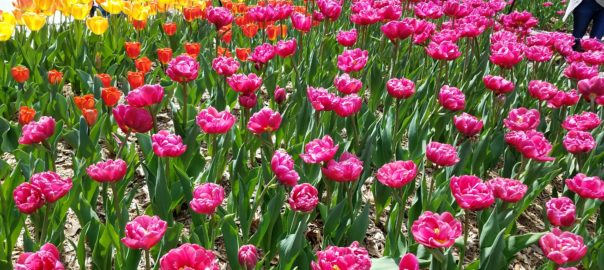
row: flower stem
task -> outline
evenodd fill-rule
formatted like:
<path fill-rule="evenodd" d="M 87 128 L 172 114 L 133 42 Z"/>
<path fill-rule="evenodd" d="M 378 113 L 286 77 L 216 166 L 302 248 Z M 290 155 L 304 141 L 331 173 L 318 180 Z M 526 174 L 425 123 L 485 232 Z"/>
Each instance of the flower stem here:
<path fill-rule="evenodd" d="M 124 138 L 124 140 L 120 145 L 116 154 L 116 158 L 120 158 L 120 156 L 128 140 L 128 138 L 130 134 L 130 132 L 127 132 Z"/>
<path fill-rule="evenodd" d="M 469 219 L 470 219 L 469 215 L 469 211 L 466 210 L 464 214 L 464 220 L 463 231 L 464 235 L 463 242 L 463 246 L 460 251 L 460 253 L 458 269 L 463 269 L 463 264 L 467 247 L 467 243 L 469 231 Z"/>
<path fill-rule="evenodd" d="M 145 250 L 145 269 L 147 270 L 151 270 L 150 256 L 150 252 L 149 250 Z"/>
<path fill-rule="evenodd" d="M 53 205 L 52 203 L 49 203 L 46 208 L 46 215 L 43 219 L 42 229 L 40 237 L 40 244 L 44 243 L 45 242 L 49 224 L 49 219 L 52 217 Z"/>
<path fill-rule="evenodd" d="M 123 224 L 121 219 L 122 217 L 119 204 L 121 203 L 119 199 L 117 184 L 115 183 L 110 183 L 113 195 L 113 205 L 117 220 L 119 231 L 118 229 L 118 234 L 122 235 L 121 234 L 122 229 L 122 224 Z"/>
<path fill-rule="evenodd" d="M 188 121 L 188 110 L 187 106 L 188 102 L 187 84 L 186 83 L 182 83 L 183 95 L 183 130 L 187 131 L 186 130 L 186 128 Z"/>

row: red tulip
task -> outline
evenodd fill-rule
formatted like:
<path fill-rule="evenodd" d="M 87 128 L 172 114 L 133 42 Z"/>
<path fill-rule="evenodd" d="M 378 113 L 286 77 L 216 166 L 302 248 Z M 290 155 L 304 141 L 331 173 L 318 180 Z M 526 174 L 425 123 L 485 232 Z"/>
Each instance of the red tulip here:
<path fill-rule="evenodd" d="M 57 85 L 62 81 L 63 77 L 63 73 L 54 69 L 49 71 L 48 72 L 48 80 L 51 85 Z"/>
<path fill-rule="evenodd" d="M 111 107 L 115 106 L 121 97 L 122 96 L 122 92 L 115 87 L 106 87 L 102 88 L 101 96 L 103 100 L 103 101 L 107 107 Z"/>
<path fill-rule="evenodd" d="M 20 125 L 25 125 L 29 123 L 34 119 L 36 112 L 34 109 L 26 106 L 21 106 L 19 110 L 18 119 Z"/>
<path fill-rule="evenodd" d="M 21 84 L 25 82 L 29 79 L 30 73 L 29 69 L 27 67 L 19 65 L 12 68 L 11 69 L 11 74 L 14 80 Z"/>
<path fill-rule="evenodd" d="M 132 59 L 135 59 L 139 57 L 141 50 L 141 44 L 138 42 L 125 42 L 125 44 L 124 45 L 127 56 Z"/>
<path fill-rule="evenodd" d="M 177 30 L 177 24 L 173 22 L 167 22 L 162 25 L 163 30 L 166 35 L 171 36 L 175 34 Z"/>
<path fill-rule="evenodd" d="M 131 89 L 134 89 L 139 87 L 143 85 L 145 81 L 145 77 L 144 73 L 140 72 L 136 72 L 128 71 L 127 74 L 127 79 L 129 83 Z"/>

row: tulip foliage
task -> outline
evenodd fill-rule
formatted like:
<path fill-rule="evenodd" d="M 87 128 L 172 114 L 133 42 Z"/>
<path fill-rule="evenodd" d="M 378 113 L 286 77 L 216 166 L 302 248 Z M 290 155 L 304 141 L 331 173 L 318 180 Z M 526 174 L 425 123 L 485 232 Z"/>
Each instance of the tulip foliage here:
<path fill-rule="evenodd" d="M 514 263 L 530 269 L 599 269 L 604 261 L 604 124 L 604 78 L 599 72 L 604 62 L 604 46 L 596 40 L 581 40 L 583 52 L 574 51 L 575 40 L 566 32 L 547 32 L 563 25 L 555 11 L 562 4 L 472 0 L 403 1 L 397 0 L 236 1 L 104 0 L 93 11 L 89 0 L 18 0 L 12 12 L 0 11 L 0 226 L 0 269 L 316 269 L 506 269 Z M 524 263 L 519 253 L 535 259 Z"/>

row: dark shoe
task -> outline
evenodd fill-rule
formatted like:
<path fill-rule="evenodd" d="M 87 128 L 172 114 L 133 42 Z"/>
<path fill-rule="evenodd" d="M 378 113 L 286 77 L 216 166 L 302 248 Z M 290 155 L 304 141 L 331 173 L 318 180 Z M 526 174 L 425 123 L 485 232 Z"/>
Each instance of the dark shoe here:
<path fill-rule="evenodd" d="M 572 48 L 575 52 L 582 52 L 586 51 L 582 48 L 580 41 L 579 42 L 575 42 L 575 43 Z"/>

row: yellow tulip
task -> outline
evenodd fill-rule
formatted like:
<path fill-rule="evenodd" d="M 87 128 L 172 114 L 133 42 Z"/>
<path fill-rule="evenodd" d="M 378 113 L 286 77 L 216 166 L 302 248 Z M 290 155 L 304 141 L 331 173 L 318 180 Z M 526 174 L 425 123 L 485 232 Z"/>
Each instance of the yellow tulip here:
<path fill-rule="evenodd" d="M 26 26 L 32 31 L 37 31 L 39 30 L 45 25 L 46 21 L 46 17 L 44 14 L 31 12 L 27 12 L 22 15 Z"/>
<path fill-rule="evenodd" d="M 106 11 L 111 14 L 117 14 L 121 13 L 124 7 L 124 2 L 121 0 L 108 0 L 101 4 L 101 7 Z"/>
<path fill-rule="evenodd" d="M 25 24 L 23 20 L 23 11 L 20 9 L 14 9 L 12 12 L 12 13 L 15 18 L 17 26 L 18 25 L 23 25 Z"/>
<path fill-rule="evenodd" d="M 146 20 L 149 15 L 149 8 L 150 7 L 146 6 L 139 2 L 135 2 L 137 3 L 132 3 L 129 11 L 128 15 L 135 20 L 137 20 L 141 21 Z"/>
<path fill-rule="evenodd" d="M 95 34 L 98 35 L 102 35 L 108 28 L 108 19 L 99 15 L 86 19 L 86 24 L 89 30 Z"/>
<path fill-rule="evenodd" d="M 6 12 L 2 12 L 0 15 L 0 22 L 5 22 L 14 26 L 16 25 L 16 20 L 15 16 L 11 13 Z"/>
<path fill-rule="evenodd" d="M 14 31 L 14 25 L 7 22 L 0 22 L 0 41 L 6 41 L 10 39 Z"/>
<path fill-rule="evenodd" d="M 71 7 L 71 14 L 75 20 L 83 20 L 88 16 L 90 9 L 89 5 L 77 3 L 79 4 L 73 4 Z"/>
<path fill-rule="evenodd" d="M 29 10 L 34 8 L 34 4 L 32 0 L 15 0 L 13 1 L 13 5 L 16 9 L 25 10 Z"/>
<path fill-rule="evenodd" d="M 37 8 L 43 11 L 46 11 L 51 9 L 54 5 L 54 0 L 34 0 L 34 2 Z"/>

